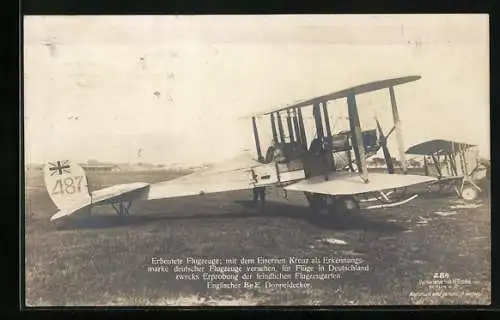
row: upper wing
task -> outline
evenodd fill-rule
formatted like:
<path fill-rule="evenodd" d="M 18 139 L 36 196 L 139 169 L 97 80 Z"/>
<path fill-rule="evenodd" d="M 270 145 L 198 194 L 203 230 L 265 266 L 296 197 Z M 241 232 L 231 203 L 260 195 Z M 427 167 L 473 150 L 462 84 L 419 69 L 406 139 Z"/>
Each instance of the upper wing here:
<path fill-rule="evenodd" d="M 328 175 L 328 180 L 323 176 L 318 176 L 300 181 L 284 188 L 287 190 L 302 191 L 324 194 L 335 195 L 351 195 L 397 188 L 424 183 L 437 180 L 435 178 L 426 176 L 414 175 L 391 174 L 385 173 L 369 173 L 369 183 L 364 183 L 360 178 L 358 173 L 346 172 L 333 172 Z"/>
<path fill-rule="evenodd" d="M 352 87 L 328 94 L 317 97 L 282 107 L 276 108 L 272 110 L 250 115 L 250 117 L 255 116 L 267 115 L 269 114 L 294 108 L 300 108 L 322 102 L 344 98 L 350 95 L 357 95 L 386 88 L 395 86 L 414 81 L 418 80 L 422 77 L 413 75 L 412 76 L 408 76 L 389 79 L 377 81 L 366 83 Z"/>

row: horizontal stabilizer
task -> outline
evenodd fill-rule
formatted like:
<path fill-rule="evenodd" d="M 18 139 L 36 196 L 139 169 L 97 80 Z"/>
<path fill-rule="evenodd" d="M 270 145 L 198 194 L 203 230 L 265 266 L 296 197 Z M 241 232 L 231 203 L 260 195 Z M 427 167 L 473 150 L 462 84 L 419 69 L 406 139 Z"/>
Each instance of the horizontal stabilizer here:
<path fill-rule="evenodd" d="M 108 201 L 119 200 L 134 200 L 139 199 L 143 196 L 142 191 L 146 190 L 149 184 L 145 183 L 131 183 L 129 184 L 122 184 L 109 187 L 98 190 L 92 192 L 90 197 L 84 199 L 80 203 L 70 207 L 62 208 L 55 214 L 51 217 L 51 221 L 53 221 L 68 216 L 74 215 L 79 213 L 93 205 L 97 205 L 102 204 Z"/>
<path fill-rule="evenodd" d="M 361 178 L 358 173 L 352 172 L 333 172 L 328 175 L 328 181 L 323 175 L 310 178 L 285 187 L 286 190 L 295 191 L 300 191 L 324 194 L 333 195 L 352 195 L 391 189 L 405 187 L 418 184 L 431 182 L 436 180 L 436 178 L 426 176 L 380 173 L 370 173 L 368 176 L 369 182 L 365 183 Z"/>

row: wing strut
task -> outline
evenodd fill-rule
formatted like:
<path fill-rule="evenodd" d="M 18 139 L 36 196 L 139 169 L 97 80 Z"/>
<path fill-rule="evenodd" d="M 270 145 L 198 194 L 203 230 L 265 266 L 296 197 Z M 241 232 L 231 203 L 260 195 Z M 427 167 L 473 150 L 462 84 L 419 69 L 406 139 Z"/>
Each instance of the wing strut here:
<path fill-rule="evenodd" d="M 295 135 L 295 140 L 301 144 L 303 144 L 301 135 L 300 128 L 297 116 L 296 109 L 293 109 L 293 120 Z"/>
<path fill-rule="evenodd" d="M 290 109 L 288 109 L 287 112 L 287 124 L 289 135 L 290 142 L 294 142 L 295 140 L 293 128 L 291 114 Z"/>
<path fill-rule="evenodd" d="M 445 153 L 447 154 L 444 154 L 446 165 L 447 172 L 451 177 L 452 173 L 450 163 L 450 158 L 449 154 Z"/>
<path fill-rule="evenodd" d="M 313 107 L 313 116 L 315 120 L 316 129 L 317 137 L 323 143 L 324 133 L 321 116 L 320 105 L 318 104 L 314 104 Z"/>
<path fill-rule="evenodd" d="M 259 137 L 257 128 L 256 121 L 255 117 L 252 117 L 253 130 L 254 134 L 255 141 L 258 158 L 259 161 L 262 161 L 263 157 L 262 156 L 262 152 L 261 150 Z"/>
<path fill-rule="evenodd" d="M 380 137 L 380 142 L 383 152 L 386 163 L 388 173 L 393 174 L 394 172 L 394 167 L 390 153 L 387 146 L 387 139 L 388 135 L 392 132 L 391 130 L 387 136 L 385 136 L 382 130 L 382 128 L 377 118 L 375 118 Z"/>
<path fill-rule="evenodd" d="M 328 151 L 331 152 L 333 148 L 332 145 L 332 135 L 327 106 L 327 102 L 323 102 L 322 105 L 323 112 L 324 114 L 325 126 L 327 138 L 327 141 Z"/>
<path fill-rule="evenodd" d="M 429 169 L 427 160 L 427 156 L 424 155 L 424 165 L 425 175 L 428 176 L 429 176 L 430 172 L 429 174 Z"/>
<path fill-rule="evenodd" d="M 301 141 L 306 151 L 308 149 L 308 145 L 307 138 L 305 130 L 303 118 L 301 108 L 297 108 L 298 118 L 300 130 Z"/>
<path fill-rule="evenodd" d="M 276 127 L 275 117 L 274 114 L 271 114 L 270 117 L 272 129 L 273 139 L 276 144 L 279 142 L 278 139 Z"/>
<path fill-rule="evenodd" d="M 366 183 L 368 182 L 368 176 L 367 165 L 365 156 L 365 152 L 362 135 L 359 116 L 355 98 L 354 93 L 347 96 L 348 109 L 350 125 L 351 132 L 353 135 L 353 145 L 358 169 L 361 172 L 363 181 Z"/>
<path fill-rule="evenodd" d="M 394 124 L 396 132 L 396 136 L 398 145 L 400 160 L 402 164 L 403 173 L 406 174 L 407 172 L 407 165 L 406 161 L 405 156 L 403 141 L 401 126 L 398 110 L 395 97 L 394 88 L 392 85 L 390 88 L 389 86 L 391 104 L 392 108 Z"/>
<path fill-rule="evenodd" d="M 469 176 L 469 170 L 467 162 L 466 154 L 466 150 L 462 145 L 461 149 L 461 153 L 463 158 L 464 167 L 465 173 L 464 171 L 464 176 L 468 178 Z"/>
<path fill-rule="evenodd" d="M 439 159 L 436 158 L 434 153 L 432 153 L 431 156 L 435 165 L 436 170 L 439 178 L 443 177 L 442 176 L 439 160 Z"/>
<path fill-rule="evenodd" d="M 278 128 L 280 141 L 281 143 L 285 143 L 285 136 L 282 119 L 280 114 L 279 112 L 275 113 L 277 114 Z"/>

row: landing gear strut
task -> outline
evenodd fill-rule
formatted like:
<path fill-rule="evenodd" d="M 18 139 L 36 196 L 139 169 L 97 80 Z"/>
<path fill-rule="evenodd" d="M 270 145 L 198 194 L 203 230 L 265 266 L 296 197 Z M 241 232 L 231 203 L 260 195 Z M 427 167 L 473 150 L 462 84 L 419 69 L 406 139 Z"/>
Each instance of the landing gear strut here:
<path fill-rule="evenodd" d="M 260 204 L 263 205 L 265 204 L 265 191 L 266 193 L 265 187 L 255 187 L 253 190 L 253 203 L 254 205 L 258 204 L 258 203 L 260 199 Z"/>
<path fill-rule="evenodd" d="M 130 216 L 130 212 L 129 210 L 132 204 L 132 202 L 130 201 L 125 201 L 121 200 L 119 201 L 111 202 L 112 206 L 119 216 Z"/>

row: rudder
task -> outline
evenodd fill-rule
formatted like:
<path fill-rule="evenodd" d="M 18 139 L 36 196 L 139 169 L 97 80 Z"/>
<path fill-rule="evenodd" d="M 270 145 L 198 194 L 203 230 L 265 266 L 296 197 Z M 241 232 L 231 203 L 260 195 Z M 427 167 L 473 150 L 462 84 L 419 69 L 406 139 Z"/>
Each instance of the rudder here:
<path fill-rule="evenodd" d="M 85 172 L 81 166 L 76 163 L 69 160 L 59 160 L 55 161 L 48 161 L 44 167 L 44 177 L 45 185 L 50 197 L 58 209 L 62 211 L 73 211 L 83 207 L 91 203 L 91 198 L 88 189 L 88 184 Z"/>

